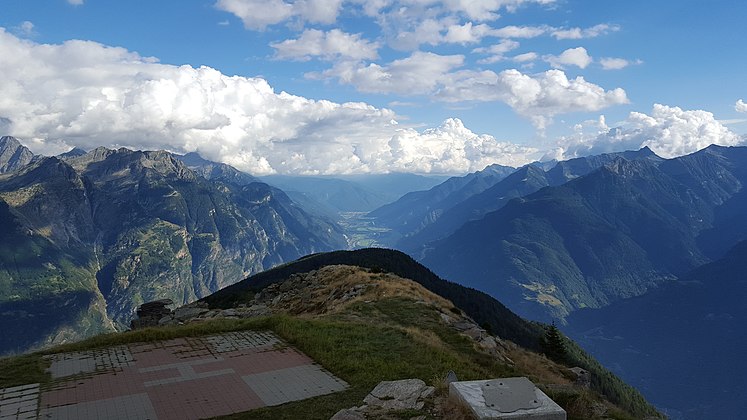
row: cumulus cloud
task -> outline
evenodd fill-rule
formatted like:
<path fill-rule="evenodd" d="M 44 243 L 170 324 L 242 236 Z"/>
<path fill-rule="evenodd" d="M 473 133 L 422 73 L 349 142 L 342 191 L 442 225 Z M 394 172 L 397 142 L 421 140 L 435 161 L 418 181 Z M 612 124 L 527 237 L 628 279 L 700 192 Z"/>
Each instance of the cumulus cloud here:
<path fill-rule="evenodd" d="M 20 137 L 36 153 L 57 154 L 75 146 L 90 149 L 100 146 L 145 149 L 164 149 L 181 153 L 197 151 L 207 158 L 228 163 L 253 174 L 283 173 L 320 174 L 403 171 L 457 173 L 478 170 L 491 163 L 520 164 L 536 158 L 537 150 L 499 141 L 491 136 L 474 134 L 457 119 L 450 119 L 437 128 L 421 131 L 399 125 L 395 112 L 362 103 L 340 103 L 313 100 L 274 90 L 264 79 L 225 75 L 212 68 L 168 65 L 123 49 L 86 41 L 69 41 L 59 45 L 39 44 L 18 38 L 0 28 L 0 56 L 16 57 L 14 61 L 0 60 L 0 125 L 6 133 Z M 416 63 L 400 63 L 403 69 Z"/>
<path fill-rule="evenodd" d="M 519 47 L 521 45 L 516 41 L 507 39 L 487 47 L 477 48 L 473 50 L 474 53 L 485 54 L 489 55 L 489 56 L 478 61 L 481 64 L 488 64 L 497 62 L 506 59 L 505 54 Z"/>
<path fill-rule="evenodd" d="M 276 58 L 302 61 L 306 61 L 316 57 L 326 60 L 332 60 L 341 58 L 359 60 L 367 59 L 369 60 L 378 58 L 378 52 L 379 44 L 362 39 L 360 34 L 348 34 L 338 29 L 333 29 L 327 32 L 314 29 L 308 29 L 303 32 L 299 38 L 286 40 L 281 42 L 270 44 L 276 51 Z"/>
<path fill-rule="evenodd" d="M 550 28 L 546 26 L 515 26 L 507 26 L 493 30 L 491 34 L 494 36 L 502 38 L 534 38 L 545 34 Z"/>
<path fill-rule="evenodd" d="M 388 37 L 388 42 L 389 46 L 395 49 L 404 51 L 415 50 L 421 45 L 425 44 L 434 45 L 438 45 L 444 42 L 444 37 L 442 33 L 448 27 L 448 23 L 444 21 L 431 18 L 428 18 L 414 22 L 387 24 L 392 27 L 386 29 L 385 32 L 391 33 Z M 392 19 L 396 22 L 397 19 Z"/>
<path fill-rule="evenodd" d="M 489 71 L 477 72 L 464 71 L 454 74 L 450 82 L 439 94 L 443 99 L 451 101 L 501 101 L 509 105 L 518 113 L 530 119 L 539 130 L 543 131 L 556 115 L 572 112 L 585 111 L 596 111 L 615 105 L 628 103 L 627 95 L 622 88 L 605 91 L 602 87 L 586 81 L 583 77 L 568 79 L 565 73 L 559 70 L 551 70 L 535 75 L 524 74 L 514 68 L 497 73 Z"/>
<path fill-rule="evenodd" d="M 564 51 L 559 56 L 551 55 L 543 56 L 543 59 L 555 68 L 563 68 L 572 65 L 583 69 L 587 67 L 593 60 L 585 48 L 581 47 L 571 48 Z"/>
<path fill-rule="evenodd" d="M 592 38 L 612 32 L 620 30 L 619 25 L 599 24 L 585 29 L 577 27 L 566 29 L 556 29 L 552 31 L 551 35 L 559 40 L 570 39 L 575 39 Z"/>
<path fill-rule="evenodd" d="M 446 0 L 442 2 L 448 10 L 466 15 L 468 18 L 479 21 L 485 21 L 494 20 L 500 17 L 499 11 L 504 8 L 509 11 L 513 11 L 520 6 L 530 3 L 545 4 L 552 4 L 556 0 L 483 0 L 479 1 L 469 0 Z"/>
<path fill-rule="evenodd" d="M 292 19 L 297 19 L 303 22 L 330 24 L 335 22 L 339 13 L 343 0 L 304 0 L 287 2 L 283 0 L 218 0 L 214 5 L 219 9 L 233 14 L 242 20 L 245 28 L 255 30 L 263 30 L 268 26 L 274 25 Z"/>
<path fill-rule="evenodd" d="M 32 36 L 36 34 L 35 29 L 35 25 L 30 21 L 24 21 L 17 26 L 12 28 L 13 32 L 20 36 L 24 37 L 28 37 Z"/>
<path fill-rule="evenodd" d="M 514 69 L 505 70 L 499 73 L 488 70 L 483 71 L 463 70 L 464 56 L 460 55 L 445 56 L 423 52 L 416 52 L 406 58 L 394 61 L 388 65 L 366 64 L 355 62 L 342 62 L 321 73 L 310 73 L 306 77 L 317 78 L 333 78 L 344 84 L 354 85 L 358 91 L 374 93 L 393 93 L 411 95 L 429 95 L 435 99 L 447 102 L 504 102 L 520 114 L 530 119 L 538 129 L 544 130 L 555 115 L 580 111 L 597 111 L 610 106 L 629 103 L 624 89 L 618 88 L 607 91 L 601 87 L 587 81 L 582 76 L 570 80 L 562 70 L 551 70 L 540 74 L 528 75 Z"/>
<path fill-rule="evenodd" d="M 462 25 L 453 25 L 449 26 L 443 38 L 444 42 L 448 43 L 471 44 L 480 42 L 483 38 L 492 34 L 493 30 L 490 26 L 483 24 L 475 25 L 471 22 L 468 22 Z"/>
<path fill-rule="evenodd" d="M 447 56 L 418 51 L 403 59 L 397 60 L 383 66 L 373 63 L 366 65 L 361 63 L 349 62 L 338 63 L 332 68 L 320 74 L 309 74 L 308 76 L 314 78 L 336 78 L 340 83 L 354 85 L 359 91 L 373 93 L 394 93 L 416 95 L 424 95 L 436 91 L 440 85 L 451 71 L 463 65 L 465 56 L 459 55 L 451 55 Z"/>
<path fill-rule="evenodd" d="M 747 103 L 746 103 L 741 99 L 740 99 L 736 102 L 735 106 L 735 110 L 738 112 L 747 113 Z"/>
<path fill-rule="evenodd" d="M 632 61 L 626 59 L 620 58 L 608 58 L 600 58 L 599 62 L 604 70 L 615 70 L 622 69 L 631 65 L 638 65 L 644 63 L 640 60 L 636 60 Z"/>
<path fill-rule="evenodd" d="M 513 61 L 520 63 L 525 63 L 534 61 L 538 59 L 539 57 L 537 53 L 533 52 L 529 52 L 527 53 L 519 54 L 513 57 L 512 58 Z"/>
<path fill-rule="evenodd" d="M 551 157 L 565 159 L 580 156 L 626 150 L 636 150 L 647 146 L 660 156 L 670 158 L 692 153 L 713 144 L 728 146 L 740 145 L 743 140 L 717 120 L 712 113 L 701 110 L 683 110 L 678 107 L 655 104 L 650 115 L 638 112 L 631 112 L 621 126 L 610 129 L 602 119 L 596 128 L 598 132 L 591 134 L 578 129 L 574 135 L 562 138 Z"/>

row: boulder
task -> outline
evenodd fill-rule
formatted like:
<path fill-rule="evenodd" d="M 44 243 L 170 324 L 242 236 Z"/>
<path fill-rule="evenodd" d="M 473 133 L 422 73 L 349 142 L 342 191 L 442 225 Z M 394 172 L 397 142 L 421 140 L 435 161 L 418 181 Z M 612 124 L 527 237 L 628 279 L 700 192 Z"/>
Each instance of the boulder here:
<path fill-rule="evenodd" d="M 423 408 L 424 404 L 423 399 L 429 396 L 434 392 L 434 388 L 426 385 L 421 379 L 406 379 L 395 381 L 384 381 L 378 384 L 364 399 L 364 403 L 373 407 L 379 407 L 389 410 L 402 410 L 413 409 L 418 410 Z"/>

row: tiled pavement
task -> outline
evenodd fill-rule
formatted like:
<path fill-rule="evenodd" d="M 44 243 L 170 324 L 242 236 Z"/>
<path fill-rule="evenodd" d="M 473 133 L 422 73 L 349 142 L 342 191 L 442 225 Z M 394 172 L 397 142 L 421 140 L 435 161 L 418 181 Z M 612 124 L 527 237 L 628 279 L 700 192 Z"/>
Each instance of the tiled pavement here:
<path fill-rule="evenodd" d="M 142 343 L 91 351 L 61 354 L 52 357 L 50 371 L 54 379 L 51 386 L 40 389 L 37 384 L 0 390 L 0 420 L 13 419 L 132 419 L 196 419 L 230 414 L 336 392 L 346 388 L 347 384 L 328 373 L 306 356 L 285 345 L 272 333 L 247 331 L 207 337 L 185 338 L 153 343 Z"/>

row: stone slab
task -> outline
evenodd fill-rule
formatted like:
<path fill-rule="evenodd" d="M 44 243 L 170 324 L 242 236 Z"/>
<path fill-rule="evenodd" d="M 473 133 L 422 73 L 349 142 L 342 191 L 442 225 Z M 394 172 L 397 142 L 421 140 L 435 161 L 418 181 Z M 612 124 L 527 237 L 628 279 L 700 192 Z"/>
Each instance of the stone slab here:
<path fill-rule="evenodd" d="M 499 378 L 491 380 L 469 381 L 453 382 L 449 384 L 449 393 L 450 397 L 460 402 L 470 409 L 477 419 L 508 419 L 517 420 L 521 419 L 542 420 L 566 420 L 566 413 L 564 409 L 557 404 L 539 389 L 534 386 L 534 395 L 538 405 L 537 407 L 526 409 L 519 408 L 511 412 L 503 412 L 491 407 L 487 404 L 483 390 L 487 384 L 497 381 L 507 384 L 517 378 Z"/>
<path fill-rule="evenodd" d="M 1 420 L 38 418 L 43 419 L 109 419 L 194 420 L 240 413 L 268 405 L 275 405 L 339 391 L 347 388 L 347 384 L 325 371 L 308 357 L 289 346 L 270 332 L 241 331 L 205 337 L 188 337 L 145 343 L 135 343 L 109 348 L 50 356 L 52 383 L 40 390 L 38 385 L 0 389 Z"/>
<path fill-rule="evenodd" d="M 41 410 L 39 418 L 44 419 L 73 420 L 98 420 L 102 419 L 113 420 L 153 420 L 157 419 L 156 412 L 147 393 L 130 395 L 55 407 L 48 408 Z"/>
<path fill-rule="evenodd" d="M 39 394 L 39 384 L 31 384 L 1 389 L 0 390 L 0 420 L 12 420 L 35 419 L 37 415 Z"/>
<path fill-rule="evenodd" d="M 348 384 L 341 380 L 336 378 L 316 365 L 302 365 L 273 371 L 244 376 L 242 378 L 267 406 L 279 405 L 288 402 L 338 392 L 347 388 Z"/>

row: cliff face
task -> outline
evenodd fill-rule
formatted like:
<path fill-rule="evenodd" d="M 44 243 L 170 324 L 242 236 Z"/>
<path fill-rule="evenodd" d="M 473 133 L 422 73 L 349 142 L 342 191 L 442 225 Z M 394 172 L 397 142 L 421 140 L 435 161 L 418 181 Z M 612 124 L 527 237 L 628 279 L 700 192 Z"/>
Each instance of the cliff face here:
<path fill-rule="evenodd" d="M 3 314 L 3 327 L 33 331 L 2 337 L 0 353 L 19 351 L 32 347 L 77 338 L 127 325 L 137 305 L 156 298 L 169 298 L 179 303 L 190 302 L 254 273 L 305 254 L 344 247 L 345 241 L 337 226 L 325 220 L 311 216 L 298 207 L 281 191 L 247 177 L 238 182 L 228 180 L 210 180 L 200 176 L 169 152 L 147 152 L 99 148 L 84 155 L 55 158 L 38 158 L 20 169 L 0 175 L 0 212 L 4 233 L 0 255 L 0 310 Z"/>

